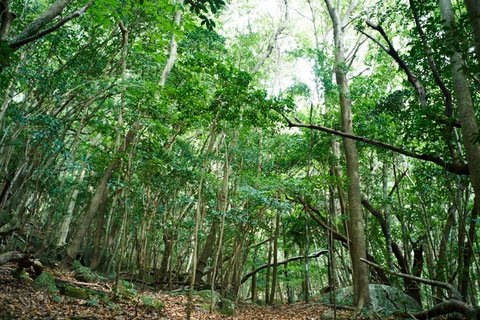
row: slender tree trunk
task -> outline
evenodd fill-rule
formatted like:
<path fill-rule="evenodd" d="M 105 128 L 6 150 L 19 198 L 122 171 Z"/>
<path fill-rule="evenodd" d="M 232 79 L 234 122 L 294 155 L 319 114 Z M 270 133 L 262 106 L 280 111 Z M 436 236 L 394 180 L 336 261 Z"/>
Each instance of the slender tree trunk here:
<path fill-rule="evenodd" d="M 268 304 L 270 300 L 269 293 L 270 295 L 270 277 L 271 269 L 272 249 L 272 241 L 269 242 L 268 250 L 268 254 L 267 258 L 268 262 L 268 265 L 266 273 L 265 295 L 265 302 Z"/>
<path fill-rule="evenodd" d="M 210 312 L 213 312 L 214 306 L 214 295 L 216 276 L 216 272 L 219 259 L 223 243 L 223 238 L 225 222 L 225 218 L 227 210 L 228 204 L 228 196 L 229 174 L 229 148 L 225 147 L 225 161 L 223 173 L 222 186 L 219 202 L 220 202 L 219 209 L 223 210 L 222 211 L 222 217 L 220 231 L 219 239 L 215 256 L 213 268 L 212 283 L 211 291 Z"/>
<path fill-rule="evenodd" d="M 280 224 L 280 215 L 277 211 L 276 218 L 274 235 L 273 250 L 273 258 L 272 279 L 272 283 L 270 297 L 269 295 L 270 300 L 268 301 L 269 305 L 273 305 L 277 283 L 278 265 L 277 266 L 278 258 L 278 243 Z"/>
<path fill-rule="evenodd" d="M 204 202 L 202 194 L 203 183 L 207 169 L 209 155 L 213 147 L 214 143 L 216 139 L 216 126 L 219 115 L 221 109 L 219 108 L 216 115 L 215 119 L 213 119 L 210 132 L 209 141 L 207 149 L 205 153 L 199 185 L 197 199 L 194 233 L 193 234 L 193 243 L 194 245 L 192 259 L 192 263 L 190 285 L 188 297 L 187 314 L 187 319 L 190 320 L 193 306 L 193 294 L 194 288 L 196 281 L 197 257 L 198 253 L 198 233 L 201 225 L 202 209 L 202 203 Z"/>
<path fill-rule="evenodd" d="M 448 272 L 447 249 L 447 245 L 449 241 L 451 230 L 454 224 L 455 212 L 455 206 L 451 206 L 448 210 L 448 216 L 441 239 L 439 253 L 437 261 L 437 276 L 438 276 L 437 280 L 441 282 L 447 282 L 446 276 Z M 440 287 L 435 287 L 434 292 L 436 303 L 442 302 L 441 289 Z"/>
<path fill-rule="evenodd" d="M 465 6 L 466 6 L 473 34 L 475 43 L 475 47 L 477 56 L 477 59 L 480 59 L 480 4 L 478 0 L 464 0 Z"/>
<path fill-rule="evenodd" d="M 347 138 L 343 138 L 347 167 L 347 175 L 349 179 L 348 192 L 348 201 L 350 214 L 349 229 L 349 235 L 352 241 L 350 251 L 353 270 L 354 304 L 357 309 L 361 309 L 370 302 L 368 271 L 368 266 L 361 261 L 362 258 L 366 260 L 366 253 L 362 210 L 360 188 L 358 158 L 355 141 Z M 342 19 L 339 12 L 334 6 L 332 0 L 325 0 L 327 5 L 328 11 L 333 23 L 335 48 L 335 72 L 337 84 L 340 88 L 340 101 L 342 124 L 342 130 L 344 133 L 353 134 L 351 103 L 348 82 L 344 69 L 346 62 L 344 51 L 343 29 L 350 14 L 356 6 L 355 0 L 351 2 L 346 14 Z"/>
<path fill-rule="evenodd" d="M 94 247 L 90 264 L 90 270 L 96 270 L 100 263 L 100 248 L 102 237 L 104 222 L 105 213 L 107 208 L 108 200 L 108 185 L 102 197 L 102 201 L 97 214 L 97 225 L 94 242 Z"/>
<path fill-rule="evenodd" d="M 256 274 L 255 272 L 252 276 L 251 293 L 251 299 L 253 304 L 256 304 L 258 299 L 257 298 L 257 287 Z M 258 247 L 256 247 L 254 253 L 253 260 L 255 264 L 256 261 L 257 257 Z M 252 266 L 252 272 L 255 268 L 255 265 L 254 263 Z"/>
<path fill-rule="evenodd" d="M 480 143 L 475 143 L 475 139 L 479 132 L 478 124 L 467 77 L 464 72 L 464 68 L 465 64 L 461 53 L 457 51 L 455 46 L 451 46 L 450 62 L 453 84 L 461 127 L 468 165 L 470 173 L 470 178 L 475 195 L 473 208 L 470 219 L 472 222 L 469 227 L 464 258 L 464 263 L 463 270 L 460 270 L 460 292 L 465 299 L 467 298 L 470 266 L 473 253 L 473 245 L 475 233 L 476 220 L 480 210 Z M 450 0 L 438 0 L 442 17 L 444 22 L 446 33 L 449 41 L 454 41 L 457 39 L 455 35 L 456 29 L 455 14 Z"/>
<path fill-rule="evenodd" d="M 169 74 L 173 67 L 177 57 L 177 48 L 176 33 L 173 29 L 170 44 L 170 48 L 169 57 L 161 75 L 159 83 L 160 86 L 163 87 Z M 180 26 L 181 19 L 183 11 L 180 9 L 175 12 L 175 15 L 173 21 L 176 28 Z M 178 0 L 178 4 L 181 8 L 184 4 L 184 0 Z"/>
<path fill-rule="evenodd" d="M 209 232 L 199 259 L 197 263 L 196 274 L 196 283 L 197 285 L 201 283 L 204 271 L 207 265 L 208 261 L 212 254 L 217 237 L 217 233 L 218 227 L 220 223 L 218 219 L 215 219 L 212 224 Z"/>
<path fill-rule="evenodd" d="M 121 146 L 117 156 L 109 164 L 102 177 L 98 182 L 86 212 L 81 215 L 77 224 L 77 228 L 72 236 L 72 240 L 69 246 L 68 246 L 66 255 L 61 263 L 61 267 L 66 267 L 74 261 L 79 251 L 86 233 L 90 226 L 90 224 L 98 210 L 104 193 L 107 187 L 107 184 L 110 180 L 114 172 L 117 168 L 120 162 L 119 156 L 127 150 L 140 128 L 139 122 L 136 122 L 131 130 L 127 134 L 124 141 Z"/>
<path fill-rule="evenodd" d="M 304 281 L 305 285 L 304 294 L 304 299 L 305 303 L 309 304 L 309 285 L 310 281 L 309 272 L 309 263 L 308 259 L 309 247 L 309 234 L 308 215 L 305 209 L 304 216 L 304 220 L 305 234 L 306 238 L 304 256 L 305 256 L 304 265 Z"/>
<path fill-rule="evenodd" d="M 387 254 L 387 265 L 389 270 L 393 270 L 392 257 L 393 259 L 392 246 L 392 241 L 390 229 L 391 223 L 391 217 L 386 204 L 383 211 L 385 222 L 385 235 Z M 384 160 L 382 169 L 383 185 L 383 193 L 384 201 L 386 201 L 388 197 L 388 164 L 386 160 Z"/>

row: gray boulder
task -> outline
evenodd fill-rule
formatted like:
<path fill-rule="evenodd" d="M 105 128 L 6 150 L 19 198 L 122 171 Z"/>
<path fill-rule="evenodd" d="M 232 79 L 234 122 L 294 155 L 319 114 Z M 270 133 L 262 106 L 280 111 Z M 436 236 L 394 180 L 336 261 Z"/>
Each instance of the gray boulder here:
<path fill-rule="evenodd" d="M 390 314 L 396 311 L 409 311 L 409 312 L 422 310 L 422 309 L 419 303 L 411 297 L 402 292 L 398 288 L 380 284 L 370 284 L 369 286 L 371 301 L 371 305 L 374 310 L 388 314 Z M 336 303 L 340 305 L 353 306 L 353 287 L 346 287 L 346 288 L 335 289 Z M 328 293 L 319 300 L 320 303 L 333 303 L 330 299 L 330 293 Z"/>

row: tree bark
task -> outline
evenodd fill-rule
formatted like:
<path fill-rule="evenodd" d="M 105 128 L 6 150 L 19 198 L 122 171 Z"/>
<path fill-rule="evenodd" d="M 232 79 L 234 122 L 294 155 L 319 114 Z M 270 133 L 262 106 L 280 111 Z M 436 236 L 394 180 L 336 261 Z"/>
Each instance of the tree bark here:
<path fill-rule="evenodd" d="M 15 261 L 28 257 L 28 254 L 14 251 L 9 251 L 11 252 L 5 252 L 0 254 L 0 266 L 6 263 L 11 261 Z"/>
<path fill-rule="evenodd" d="M 197 199 L 195 220 L 195 224 L 193 236 L 193 240 L 194 244 L 192 260 L 193 262 L 191 274 L 190 285 L 188 297 L 187 312 L 187 319 L 190 320 L 193 306 L 193 292 L 196 281 L 196 276 L 198 249 L 198 234 L 202 221 L 201 222 L 202 212 L 202 203 L 204 202 L 202 194 L 202 190 L 208 163 L 208 158 L 213 146 L 216 139 L 216 127 L 217 121 L 221 110 L 220 106 L 214 119 L 213 119 L 210 131 L 208 146 L 204 156 L 202 169 L 199 184 Z"/>
<path fill-rule="evenodd" d="M 217 232 L 219 224 L 219 220 L 216 218 L 213 222 L 210 228 L 208 235 L 197 263 L 196 272 L 196 285 L 200 284 L 202 280 L 203 275 L 209 259 L 212 255 L 213 250 L 217 237 Z"/>

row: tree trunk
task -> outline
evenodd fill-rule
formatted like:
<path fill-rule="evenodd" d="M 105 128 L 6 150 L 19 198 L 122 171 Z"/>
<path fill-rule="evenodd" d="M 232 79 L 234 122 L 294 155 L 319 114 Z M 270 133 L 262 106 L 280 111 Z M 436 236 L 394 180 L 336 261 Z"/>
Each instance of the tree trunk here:
<path fill-rule="evenodd" d="M 210 230 L 204 245 L 202 252 L 198 261 L 196 271 L 196 282 L 197 286 L 202 281 L 203 273 L 207 265 L 209 259 L 212 255 L 213 250 L 216 240 L 217 236 L 217 232 L 219 224 L 219 220 L 215 219 L 210 228 Z"/>
<path fill-rule="evenodd" d="M 464 0 L 465 6 L 466 6 L 471 25 L 474 38 L 475 46 L 477 57 L 477 59 L 480 59 L 480 4 L 478 0 Z"/>
<path fill-rule="evenodd" d="M 270 277 L 271 269 L 272 249 L 272 241 L 269 242 L 268 251 L 268 255 L 267 259 L 268 263 L 266 267 L 267 268 L 266 275 L 265 295 L 265 303 L 267 303 L 268 304 L 270 300 L 270 295 L 269 297 L 270 291 Z"/>
<path fill-rule="evenodd" d="M 177 50 L 176 31 L 173 29 L 170 44 L 170 48 L 169 57 L 161 75 L 160 82 L 159 80 L 159 84 L 162 88 L 164 86 L 168 75 L 172 69 L 174 65 L 175 61 L 177 57 Z M 175 12 L 173 21 L 176 28 L 180 26 L 181 18 L 183 11 L 180 9 Z M 179 0 L 178 4 L 181 8 L 184 4 L 184 0 Z"/>
<path fill-rule="evenodd" d="M 219 204 L 217 208 L 222 210 L 222 215 L 220 232 L 219 239 L 215 256 L 213 268 L 212 282 L 211 291 L 210 312 L 213 312 L 214 308 L 214 295 L 216 276 L 216 272 L 219 259 L 223 243 L 224 229 L 225 223 L 225 219 L 228 206 L 228 197 L 229 175 L 229 148 L 225 147 L 225 162 L 223 170 L 222 189 L 220 195 Z"/>
<path fill-rule="evenodd" d="M 90 264 L 90 270 L 96 270 L 100 263 L 100 248 L 103 230 L 105 213 L 107 208 L 108 200 L 108 185 L 102 197 L 101 204 L 98 211 L 97 218 L 97 225 L 94 242 L 94 247 Z"/>
<path fill-rule="evenodd" d="M 65 268 L 74 261 L 79 251 L 87 231 L 101 203 L 102 197 L 113 174 L 117 168 L 120 162 L 120 155 L 124 153 L 133 141 L 140 127 L 138 120 L 129 131 L 126 136 L 118 152 L 118 154 L 109 164 L 102 177 L 98 182 L 86 212 L 81 215 L 78 221 L 76 230 L 72 236 L 72 240 L 69 246 L 68 246 L 66 255 L 60 265 Z"/>
<path fill-rule="evenodd" d="M 197 258 L 198 252 L 198 233 L 202 223 L 201 219 L 202 215 L 202 203 L 204 202 L 202 194 L 202 190 L 208 163 L 208 158 L 213 146 L 216 139 L 216 126 L 217 122 L 220 112 L 220 106 L 214 119 L 213 119 L 210 131 L 208 146 L 204 156 L 202 169 L 199 184 L 197 199 L 194 233 L 193 234 L 193 243 L 194 245 L 192 259 L 193 263 L 191 270 L 190 288 L 189 289 L 187 311 L 187 319 L 190 320 L 193 306 L 193 292 L 196 281 Z"/>
<path fill-rule="evenodd" d="M 469 272 L 473 250 L 473 245 L 475 233 L 475 222 L 478 216 L 480 208 L 480 144 L 475 142 L 479 129 L 468 81 L 464 71 L 465 64 L 462 57 L 462 53 L 456 51 L 456 47 L 452 44 L 451 48 L 450 63 L 454 90 L 462 132 L 468 165 L 470 173 L 470 178 L 475 195 L 473 208 L 470 219 L 471 222 L 469 231 L 466 245 L 463 270 L 460 270 L 460 292 L 465 299 L 467 298 L 469 279 Z M 457 39 L 455 34 L 456 30 L 455 14 L 450 0 L 438 0 L 447 36 L 449 41 L 454 41 Z"/>
<path fill-rule="evenodd" d="M 350 251 L 353 270 L 354 304 L 357 309 L 361 309 L 370 302 L 368 271 L 368 266 L 361 261 L 362 258 L 366 260 L 366 253 L 363 220 L 363 216 L 360 189 L 358 159 L 355 141 L 347 138 L 343 138 L 347 167 L 347 177 L 349 178 L 348 193 L 348 201 L 350 214 L 349 229 L 349 235 L 352 241 Z M 344 133 L 353 134 L 351 103 L 348 82 L 344 69 L 346 61 L 344 51 L 343 27 L 345 26 L 343 22 L 349 19 L 349 15 L 356 6 L 356 1 L 352 1 L 347 11 L 346 16 L 341 19 L 338 11 L 334 6 L 332 0 L 325 0 L 333 24 L 335 48 L 335 69 L 336 81 L 340 89 L 340 101 L 342 124 L 342 130 Z"/>
<path fill-rule="evenodd" d="M 273 305 L 277 283 L 278 261 L 278 241 L 280 225 L 280 215 L 277 211 L 276 218 L 275 229 L 274 233 L 273 254 L 272 282 L 271 291 L 269 298 L 270 298 L 269 303 L 269 305 Z"/>

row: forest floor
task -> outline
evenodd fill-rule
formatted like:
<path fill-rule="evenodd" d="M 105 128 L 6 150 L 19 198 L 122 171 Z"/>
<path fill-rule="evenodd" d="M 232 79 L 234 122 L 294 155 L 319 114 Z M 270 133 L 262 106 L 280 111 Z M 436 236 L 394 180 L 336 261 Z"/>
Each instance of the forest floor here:
<path fill-rule="evenodd" d="M 76 299 L 48 292 L 48 290 L 35 290 L 31 285 L 31 281 L 19 278 L 12 274 L 16 267 L 12 264 L 0 266 L 0 320 L 9 319 L 145 319 L 186 319 L 187 296 L 180 294 L 173 295 L 164 292 L 136 289 L 134 295 L 113 302 L 107 297 L 100 298 L 90 295 L 89 299 Z M 235 306 L 237 317 L 229 317 L 215 313 L 210 313 L 200 308 L 197 302 L 193 310 L 192 319 L 260 319 L 264 320 L 273 319 L 334 319 L 333 309 L 322 305 L 298 303 L 290 305 L 260 306 L 239 303 Z M 56 280 L 66 282 L 103 293 L 111 292 L 112 283 L 85 283 L 75 280 L 70 270 L 48 269 Z M 350 311 L 337 310 L 337 319 L 363 319 L 362 317 L 356 316 Z M 156 305 L 152 301 L 161 303 Z"/>

